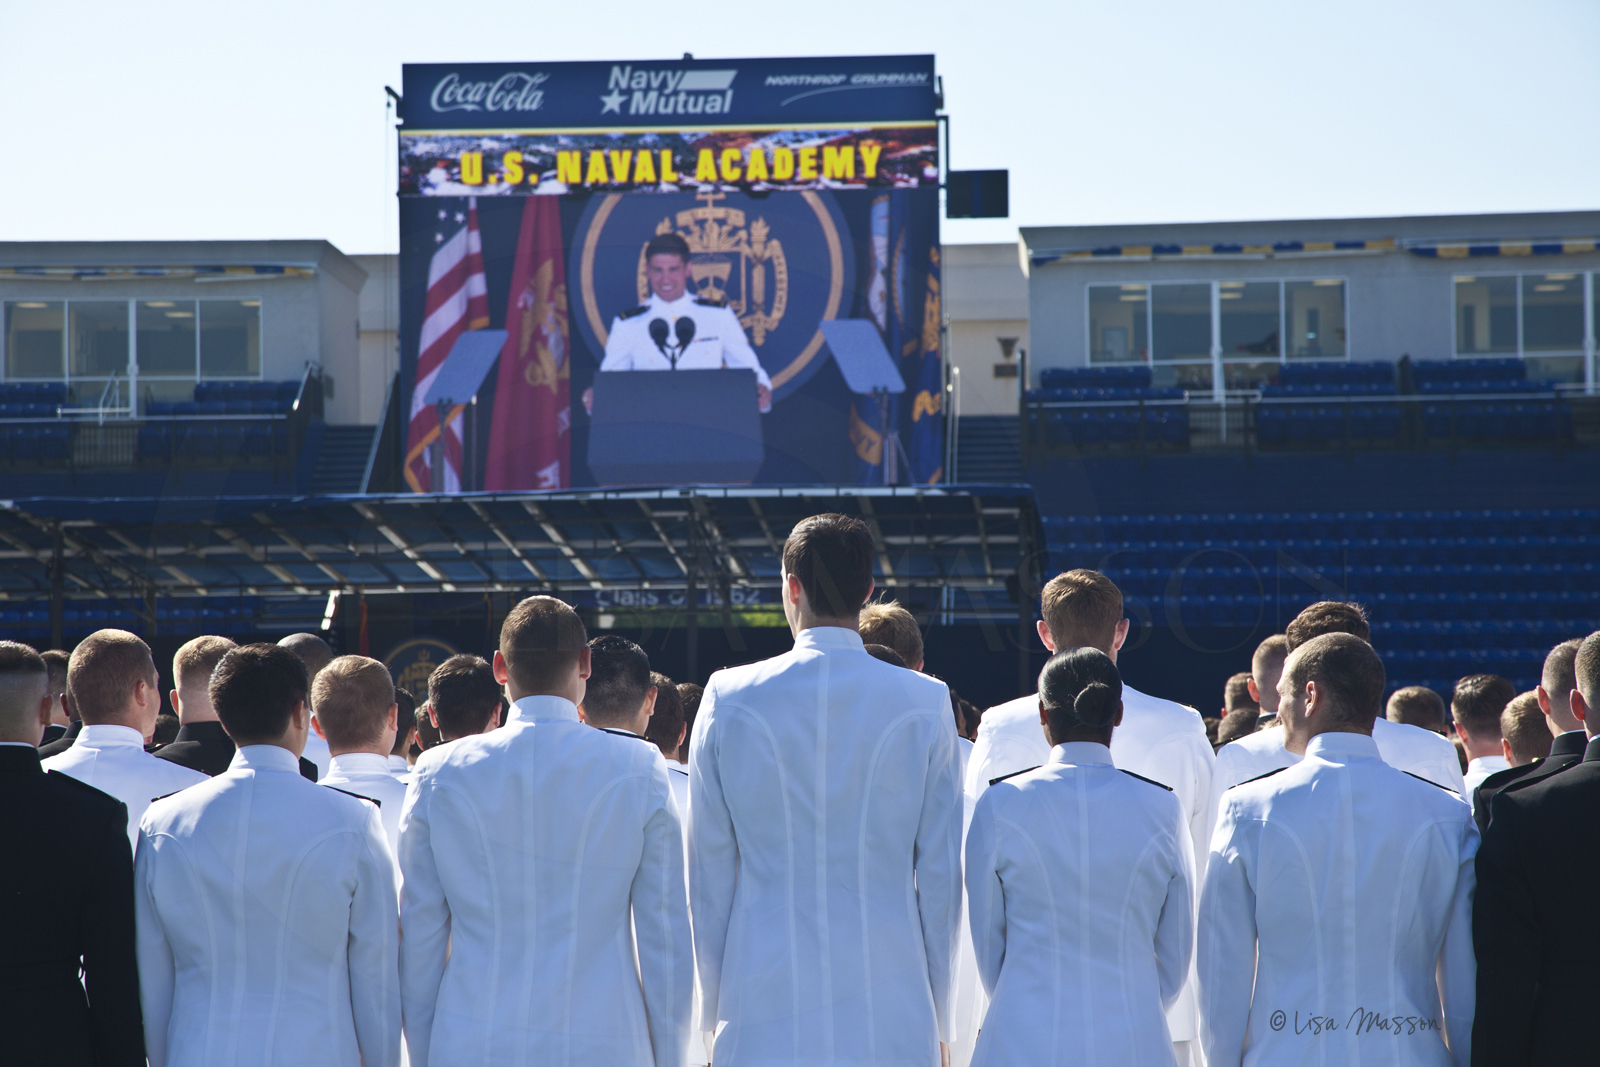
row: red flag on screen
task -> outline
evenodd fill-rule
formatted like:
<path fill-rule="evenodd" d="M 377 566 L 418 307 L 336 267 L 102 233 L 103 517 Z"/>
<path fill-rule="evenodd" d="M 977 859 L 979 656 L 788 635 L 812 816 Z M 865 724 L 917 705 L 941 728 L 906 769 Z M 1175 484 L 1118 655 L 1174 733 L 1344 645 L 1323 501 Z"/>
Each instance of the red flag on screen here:
<path fill-rule="evenodd" d="M 526 197 L 505 321 L 508 336 L 500 357 L 484 483 L 486 490 L 558 489 L 570 486 L 570 381 L 567 302 L 558 200 L 554 196 Z"/>

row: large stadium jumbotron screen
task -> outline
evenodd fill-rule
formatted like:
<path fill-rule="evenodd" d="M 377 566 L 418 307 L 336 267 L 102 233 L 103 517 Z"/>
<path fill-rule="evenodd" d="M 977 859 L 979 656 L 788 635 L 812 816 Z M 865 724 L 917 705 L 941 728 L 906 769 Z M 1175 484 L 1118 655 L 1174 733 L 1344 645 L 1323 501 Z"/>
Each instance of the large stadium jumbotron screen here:
<path fill-rule="evenodd" d="M 943 452 L 937 89 L 932 56 L 408 65 L 400 109 L 401 387 L 409 421 L 404 478 L 418 492 L 676 484 L 931 484 L 941 480 Z"/>

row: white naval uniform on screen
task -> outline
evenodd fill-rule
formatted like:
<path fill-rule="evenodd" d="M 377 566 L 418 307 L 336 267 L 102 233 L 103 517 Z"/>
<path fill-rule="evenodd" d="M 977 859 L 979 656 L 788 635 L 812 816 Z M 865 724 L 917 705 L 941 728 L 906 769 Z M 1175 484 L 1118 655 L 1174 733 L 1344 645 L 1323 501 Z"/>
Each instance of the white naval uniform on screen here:
<path fill-rule="evenodd" d="M 677 358 L 676 369 L 688 370 L 730 368 L 745 368 L 754 370 L 758 383 L 771 389 L 770 379 L 748 341 L 735 313 L 724 304 L 700 299 L 687 291 L 674 301 L 665 301 L 653 292 L 647 302 L 616 317 L 611 325 L 600 370 L 604 372 L 637 370 L 671 370 L 674 364 L 650 336 L 649 323 L 658 318 L 665 320 L 669 328 L 667 346 L 668 352 L 675 352 L 678 343 L 675 328 L 678 319 L 687 318 L 696 323 L 694 337 Z"/>
<path fill-rule="evenodd" d="M 1471 915 L 1478 834 L 1468 807 L 1456 795 L 1386 764 L 1370 736 L 1341 732 L 1314 736 L 1301 762 L 1226 793 L 1202 889 L 1197 948 L 1203 1046 L 1209 1067 L 1380 1064 L 1392 1067 L 1468 1067 L 1475 995 Z"/>
<path fill-rule="evenodd" d="M 1115 765 L 1173 789 L 1190 832 L 1193 864 L 1197 880 L 1202 872 L 1216 810 L 1210 807 L 1214 755 L 1199 713 L 1190 707 L 1139 692 L 1123 682 L 1124 718 L 1112 735 L 1110 749 Z M 966 781 L 967 792 L 979 797 L 990 780 L 1045 763 L 1051 752 L 1040 721 L 1037 695 L 1027 695 L 984 713 Z M 1168 1024 L 1173 1042 L 1193 1041 L 1198 1036 L 1193 983 L 1187 983 L 1168 1012 Z"/>
<path fill-rule="evenodd" d="M 947 999 L 960 900 L 961 803 L 953 715 L 947 687 L 936 679 L 872 659 L 855 631 L 823 625 L 801 631 L 791 651 L 765 661 L 718 671 L 706 685 L 691 744 L 691 900 L 702 996 L 701 1030 L 717 1029 L 715 1067 L 795 1067 L 819 1064 L 933 1067 L 948 1031 Z"/>
<path fill-rule="evenodd" d="M 151 1067 L 318 1064 L 333 1067 L 394 1067 L 400 1056 L 399 936 L 393 863 L 374 804 L 318 786 L 301 777 L 298 759 L 286 749 L 266 744 L 239 748 L 227 772 L 150 806 L 142 822 L 135 877 L 139 971 L 147 1050 Z"/>
<path fill-rule="evenodd" d="M 1079 742 L 1056 745 L 1042 768 L 1011 777 L 986 790 L 976 807 L 966 845 L 966 883 L 973 940 L 983 981 L 991 999 L 972 1061 L 974 1067 L 1027 1064 L 1033 1067 L 1145 1067 L 1175 1063 L 1165 1013 L 1188 978 L 1193 944 L 1192 850 L 1187 822 L 1173 791 L 1116 769 L 1106 745 Z"/>
<path fill-rule="evenodd" d="M 328 775 L 315 783 L 369 798 L 380 805 L 380 818 L 392 853 L 398 858 L 400 816 L 406 794 L 406 785 L 389 770 L 388 757 L 371 753 L 350 752 L 332 756 Z"/>
<path fill-rule="evenodd" d="M 1427 780 L 1465 797 L 1462 773 L 1454 745 L 1440 734 L 1411 725 L 1396 723 L 1380 717 L 1375 720 L 1372 735 L 1382 759 L 1391 766 Z M 1219 811 L 1224 794 L 1235 786 L 1275 770 L 1293 765 L 1302 758 L 1284 748 L 1284 728 L 1272 726 L 1224 745 L 1217 753 L 1212 785 L 1212 811 Z"/>
<path fill-rule="evenodd" d="M 504 726 L 430 751 L 416 767 L 401 823 L 401 972 L 408 1049 L 415 1067 L 525 1063 L 531 1067 L 683 1067 L 688 1040 L 693 957 L 685 890 L 681 831 L 662 758 L 656 746 L 584 725 L 572 703 L 554 695 L 517 700 Z"/>
<path fill-rule="evenodd" d="M 136 729 L 118 725 L 86 725 L 73 745 L 65 751 L 41 761 L 42 769 L 66 774 L 120 800 L 127 806 L 130 845 L 137 849 L 140 819 L 153 800 L 209 780 L 206 774 L 156 757 L 144 750 L 144 739 Z"/>

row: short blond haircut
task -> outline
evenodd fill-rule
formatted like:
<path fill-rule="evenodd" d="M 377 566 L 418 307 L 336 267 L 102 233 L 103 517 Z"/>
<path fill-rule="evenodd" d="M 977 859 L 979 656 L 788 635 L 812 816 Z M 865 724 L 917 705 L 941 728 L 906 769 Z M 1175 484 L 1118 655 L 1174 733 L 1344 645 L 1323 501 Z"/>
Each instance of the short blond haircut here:
<path fill-rule="evenodd" d="M 121 718 L 139 681 L 150 683 L 157 674 L 149 647 L 136 634 L 118 629 L 103 629 L 91 634 L 77 645 L 69 660 L 67 686 L 73 705 L 87 726 Z"/>
<path fill-rule="evenodd" d="M 1086 569 L 1075 569 L 1056 576 L 1045 585 L 1041 595 L 1042 617 L 1058 650 L 1080 647 L 1091 647 L 1109 654 L 1115 638 L 1116 629 L 1123 617 L 1123 597 L 1119 587 L 1102 573 Z"/>
<path fill-rule="evenodd" d="M 388 709 L 395 704 L 395 689 L 389 670 L 379 661 L 362 656 L 348 655 L 335 658 L 317 673 L 312 685 L 312 707 L 330 745 L 348 749 L 374 746 L 382 741 Z"/>
<path fill-rule="evenodd" d="M 1510 749 L 1514 766 L 1521 766 L 1549 756 L 1554 737 L 1539 705 L 1536 690 L 1517 694 L 1507 705 L 1501 714 L 1501 734 Z"/>
<path fill-rule="evenodd" d="M 180 691 L 196 686 L 202 691 L 206 690 L 212 673 L 225 654 L 238 645 L 228 638 L 217 636 L 202 636 L 190 640 L 179 648 L 173 659 L 173 686 Z"/>
<path fill-rule="evenodd" d="M 924 660 L 924 645 L 919 625 L 910 611 L 896 601 L 878 601 L 865 604 L 859 614 L 859 631 L 864 643 L 885 645 L 898 653 L 906 666 L 915 669 Z"/>

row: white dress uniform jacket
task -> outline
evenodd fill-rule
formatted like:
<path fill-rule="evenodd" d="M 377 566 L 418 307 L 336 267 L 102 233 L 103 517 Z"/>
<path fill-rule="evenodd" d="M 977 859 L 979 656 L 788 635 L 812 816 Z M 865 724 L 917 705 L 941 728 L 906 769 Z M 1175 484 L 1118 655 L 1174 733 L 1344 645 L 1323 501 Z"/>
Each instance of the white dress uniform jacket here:
<path fill-rule="evenodd" d="M 65 751 L 42 761 L 43 769 L 64 773 L 117 798 L 127 806 L 130 846 L 137 848 L 140 818 L 153 800 L 209 780 L 205 774 L 156 757 L 144 750 L 144 739 L 137 730 L 119 725 L 86 725 L 73 745 Z"/>
<path fill-rule="evenodd" d="M 966 844 L 966 880 L 973 940 L 984 985 L 992 997 L 972 1062 L 975 1067 L 1026 1064 L 1038 1067 L 1126 1067 L 1175 1063 L 1164 1014 L 1188 978 L 1193 942 L 1192 863 L 1187 821 L 1173 792 L 1115 769 L 1109 748 L 1092 742 L 1056 745 L 1043 768 L 1009 778 L 986 791 L 977 804 Z"/>
<path fill-rule="evenodd" d="M 953 715 L 947 687 L 933 678 L 872 659 L 855 631 L 826 626 L 803 630 L 791 651 L 763 662 L 718 671 L 707 684 L 691 743 L 691 898 L 702 999 L 701 1030 L 718 1028 L 713 1059 L 716 1066 L 846 1064 L 928 1067 L 939 1062 L 938 1040 L 948 1039 L 947 999 L 959 908 L 961 804 Z"/>
<path fill-rule="evenodd" d="M 397 779 L 389 768 L 388 757 L 371 753 L 344 753 L 331 758 L 329 774 L 324 778 L 319 778 L 318 784 L 368 798 L 380 805 L 380 818 L 392 853 L 398 858 L 400 817 L 406 795 L 406 784 Z"/>
<path fill-rule="evenodd" d="M 1478 834 L 1467 805 L 1449 792 L 1385 764 L 1370 736 L 1327 732 L 1311 739 L 1304 760 L 1271 776 L 1233 788 L 1224 799 L 1202 891 L 1198 940 L 1201 1040 L 1209 1067 L 1380 1064 L 1391 1067 L 1467 1067 L 1475 997 L 1471 915 Z"/>
<path fill-rule="evenodd" d="M 1123 723 L 1114 730 L 1110 750 L 1116 766 L 1167 786 L 1175 793 L 1190 831 L 1193 862 L 1197 880 L 1208 849 L 1215 810 L 1210 804 L 1214 755 L 1199 713 L 1190 707 L 1142 693 L 1123 682 Z M 1051 752 L 1039 719 L 1038 697 L 1030 694 L 985 712 L 966 780 L 967 791 L 977 798 L 993 779 L 1044 764 Z M 1174 1042 L 1191 1041 L 1197 1036 L 1196 1008 L 1192 988 L 1187 985 L 1168 1013 L 1168 1025 Z"/>
<path fill-rule="evenodd" d="M 574 704 L 555 696 L 532 696 L 516 702 L 504 727 L 435 749 L 416 768 L 401 823 L 401 967 L 407 1044 L 414 1067 L 524 1063 L 532 1067 L 682 1067 L 687 1049 L 693 958 L 686 899 L 681 832 L 660 752 L 653 745 L 581 724 Z"/>
<path fill-rule="evenodd" d="M 665 301 L 652 292 L 648 302 L 613 319 L 600 371 L 671 370 L 674 365 L 669 353 L 677 356 L 676 369 L 691 370 L 729 368 L 753 369 L 759 384 L 771 388 L 771 381 L 749 343 L 735 313 L 723 304 L 700 299 L 687 291 L 674 301 Z M 694 337 L 681 353 L 677 353 L 676 321 L 686 317 L 695 323 Z M 649 323 L 658 318 L 665 320 L 670 330 L 665 353 L 649 334 Z"/>
<path fill-rule="evenodd" d="M 411 769 L 405 756 L 390 754 L 387 758 L 387 766 L 391 774 L 397 778 L 409 775 Z"/>
<path fill-rule="evenodd" d="M 139 970 L 147 1049 L 151 1067 L 215 1067 L 219 1065 L 329 1065 L 333 1067 L 392 1067 L 399 1062 L 401 1010 L 398 982 L 398 929 L 393 865 L 374 804 L 316 786 L 301 776 L 296 756 L 272 744 L 240 747 L 226 772 L 151 806 L 143 819 L 135 882 Z"/>
<path fill-rule="evenodd" d="M 1454 745 L 1441 735 L 1429 730 L 1378 718 L 1374 723 L 1372 737 L 1383 760 L 1391 766 L 1422 778 L 1466 797 L 1461 769 Z M 1218 811 L 1225 793 L 1234 786 L 1298 762 L 1300 757 L 1284 748 L 1284 729 L 1274 725 L 1223 746 L 1217 753 L 1212 789 L 1212 810 Z"/>

